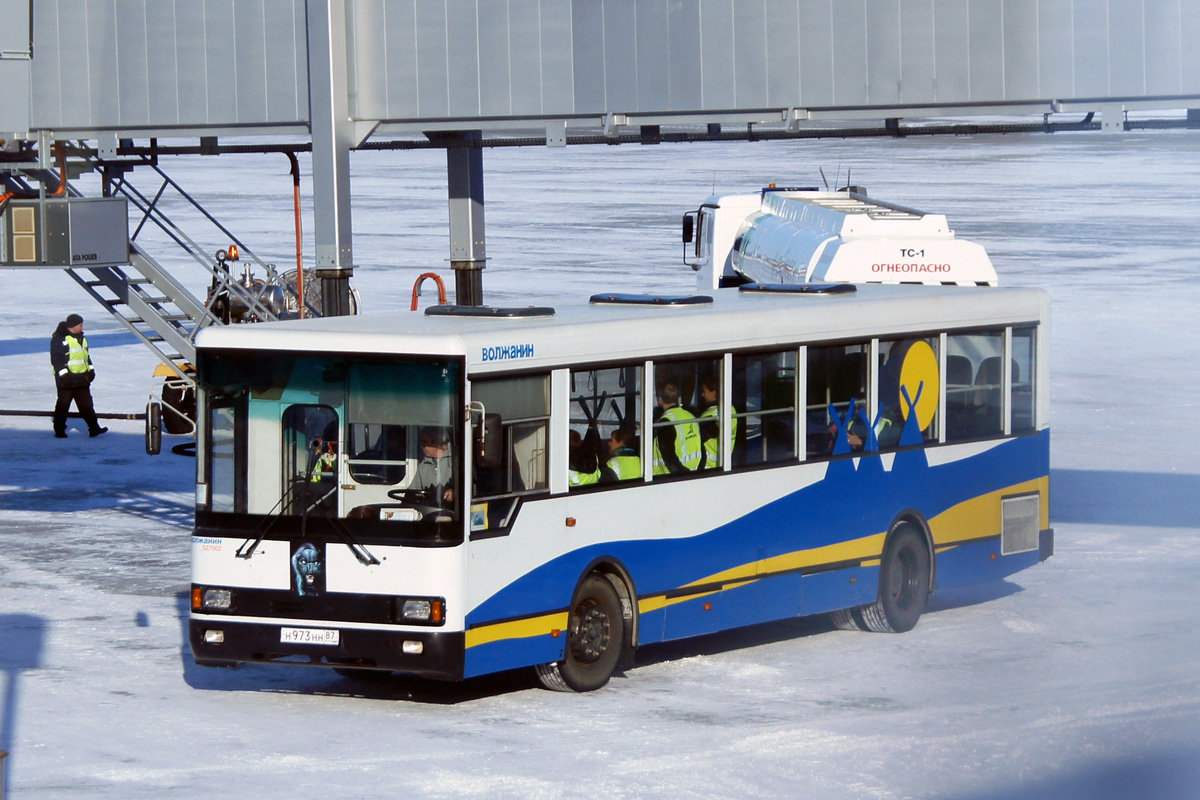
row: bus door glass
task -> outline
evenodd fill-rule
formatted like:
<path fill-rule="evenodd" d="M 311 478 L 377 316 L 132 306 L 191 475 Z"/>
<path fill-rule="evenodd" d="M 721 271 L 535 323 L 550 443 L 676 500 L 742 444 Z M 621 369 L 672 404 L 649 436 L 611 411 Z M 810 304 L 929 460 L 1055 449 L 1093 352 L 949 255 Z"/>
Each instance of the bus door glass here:
<path fill-rule="evenodd" d="M 285 491 L 287 513 L 294 515 L 336 516 L 338 511 L 339 461 L 340 440 L 338 414 L 330 406 L 295 404 L 285 408 L 282 417 L 283 452 L 283 473 L 288 484 Z"/>

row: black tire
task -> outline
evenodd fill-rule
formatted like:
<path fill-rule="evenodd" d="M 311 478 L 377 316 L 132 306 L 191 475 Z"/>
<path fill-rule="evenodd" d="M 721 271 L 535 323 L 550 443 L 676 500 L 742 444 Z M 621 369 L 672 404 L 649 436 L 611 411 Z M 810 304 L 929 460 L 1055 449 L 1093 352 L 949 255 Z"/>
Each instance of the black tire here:
<path fill-rule="evenodd" d="M 162 401 L 183 415 L 172 412 L 163 415 L 163 427 L 168 434 L 184 434 L 193 432 L 193 424 L 196 414 L 196 405 L 195 394 L 192 389 L 169 386 L 164 386 L 162 390 Z"/>
<path fill-rule="evenodd" d="M 145 450 L 148 455 L 157 455 L 161 452 L 162 432 L 162 408 L 158 402 L 151 401 L 147 404 L 146 411 L 145 436 Z"/>
<path fill-rule="evenodd" d="M 879 595 L 876 602 L 858 609 L 863 623 L 870 631 L 899 633 L 908 631 L 915 627 L 928 601 L 931 569 L 929 550 L 923 536 L 912 523 L 903 522 L 896 525 L 888 539 L 881 562 Z"/>
<path fill-rule="evenodd" d="M 586 692 L 598 689 L 606 685 L 620 661 L 625 639 L 625 624 L 620 599 L 612 583 L 602 576 L 594 574 L 587 577 L 576 591 L 569 617 L 565 659 L 556 663 L 540 665 L 536 668 L 539 679 L 546 688 L 558 691 Z"/>
<path fill-rule="evenodd" d="M 860 620 L 861 618 L 857 608 L 848 608 L 831 612 L 830 617 L 832 622 L 837 629 L 849 631 L 865 631 L 866 629 Z"/>

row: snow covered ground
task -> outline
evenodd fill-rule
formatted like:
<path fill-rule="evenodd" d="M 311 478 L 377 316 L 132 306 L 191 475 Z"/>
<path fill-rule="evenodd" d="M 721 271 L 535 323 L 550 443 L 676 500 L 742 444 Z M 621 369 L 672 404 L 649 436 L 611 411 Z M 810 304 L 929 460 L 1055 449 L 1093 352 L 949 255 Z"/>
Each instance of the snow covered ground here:
<path fill-rule="evenodd" d="M 1005 283 L 1043 285 L 1054 298 L 1052 508 L 1057 555 L 1004 583 L 938 594 L 916 630 L 899 636 L 834 632 L 823 618 L 799 620 L 641 649 L 636 666 L 600 692 L 577 696 L 540 691 L 526 672 L 443 685 L 406 679 L 365 686 L 324 671 L 261 666 L 215 671 L 194 666 L 185 640 L 192 462 L 179 456 L 144 456 L 140 422 L 114 422 L 105 438 L 55 440 L 47 419 L 0 417 L 0 750 L 8 750 L 8 797 L 378 797 L 557 797 L 1100 798 L 1200 798 L 1200 392 L 1200 280 L 1200 133 L 1164 132 L 1107 136 L 1091 134 L 496 150 L 485 151 L 489 264 L 484 287 L 491 303 L 592 293 L 691 289 L 693 276 L 680 262 L 678 218 L 712 191 L 750 191 L 766 184 L 811 185 L 841 169 L 879 198 L 947 214 L 958 234 L 986 245 Z M 429 152 L 354 155 L 356 281 L 368 311 L 406 313 L 413 279 L 426 268 L 448 273 L 443 153 Z M 6 270 L 0 316 L 0 409 L 49 409 L 54 404 L 46 338 L 67 312 L 84 314 L 99 376 L 94 388 L 101 411 L 134 412 L 142 407 L 153 361 L 61 272 Z M 226 156 L 166 163 L 167 169 L 262 255 L 284 266 L 293 258 L 290 181 L 283 156 Z"/>

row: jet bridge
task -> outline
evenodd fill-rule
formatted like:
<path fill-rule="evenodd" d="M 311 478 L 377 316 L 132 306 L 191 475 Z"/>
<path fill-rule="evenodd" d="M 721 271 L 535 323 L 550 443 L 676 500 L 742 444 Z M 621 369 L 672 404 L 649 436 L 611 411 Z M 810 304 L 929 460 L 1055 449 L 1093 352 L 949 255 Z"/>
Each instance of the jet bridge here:
<path fill-rule="evenodd" d="M 348 159 L 356 149 L 437 147 L 446 149 L 451 255 L 460 303 L 480 303 L 486 261 L 482 151 L 487 147 L 869 135 L 905 136 L 982 131 L 1093 129 L 1115 131 L 1150 125 L 1199 125 L 1200 89 L 1200 6 L 1190 0 L 495 0 L 134 0 L 119 3 L 73 0 L 0 0 L 0 174 L 8 235 L 17 235 L 12 213 L 31 201 L 44 230 L 66 180 L 83 170 L 100 170 L 107 195 L 131 199 L 128 173 L 162 169 L 159 159 L 177 152 L 312 152 L 315 215 L 315 268 L 323 313 L 342 315 L 353 308 L 349 282 L 354 266 Z M 115 285 L 118 298 L 135 294 L 140 278 L 169 288 L 155 297 L 181 298 L 156 317 L 186 315 L 186 330 L 206 323 L 213 311 L 150 269 L 133 279 L 107 274 L 82 280 Z M 188 249 L 221 273 L 211 254 L 178 230 Z M 1157 109 L 1181 109 L 1176 120 L 1138 118 Z M 152 218 L 153 197 L 145 196 L 138 211 Z M 151 257 L 132 243 L 130 262 Z"/>

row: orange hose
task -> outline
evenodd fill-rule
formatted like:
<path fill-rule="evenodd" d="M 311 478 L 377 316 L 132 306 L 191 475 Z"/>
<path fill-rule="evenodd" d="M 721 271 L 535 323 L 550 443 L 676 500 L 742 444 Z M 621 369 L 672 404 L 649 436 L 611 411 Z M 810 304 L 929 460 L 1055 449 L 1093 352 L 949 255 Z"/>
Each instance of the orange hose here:
<path fill-rule="evenodd" d="M 418 307 L 418 300 L 421 286 L 426 279 L 432 279 L 436 284 L 438 288 L 438 305 L 445 305 L 447 301 L 445 285 L 441 277 L 434 273 L 424 273 L 418 277 L 414 284 L 411 303 L 411 310 L 416 311 Z"/>

